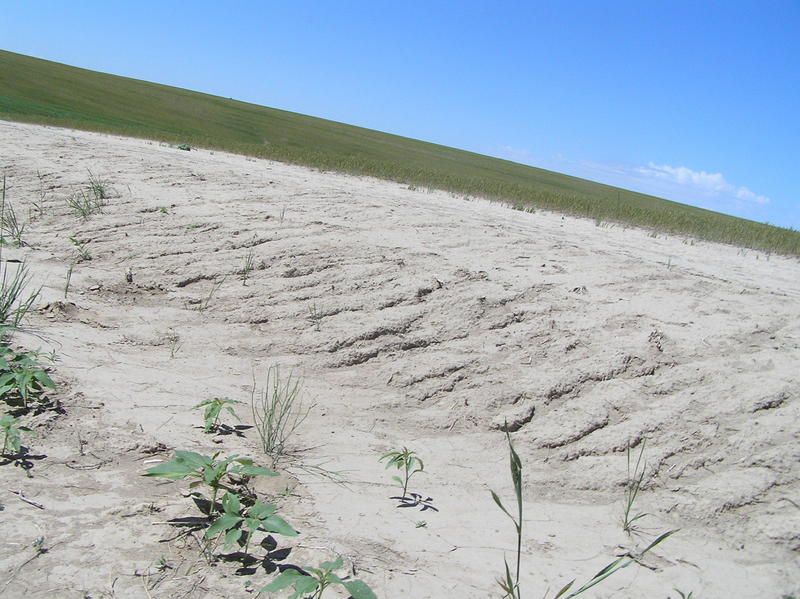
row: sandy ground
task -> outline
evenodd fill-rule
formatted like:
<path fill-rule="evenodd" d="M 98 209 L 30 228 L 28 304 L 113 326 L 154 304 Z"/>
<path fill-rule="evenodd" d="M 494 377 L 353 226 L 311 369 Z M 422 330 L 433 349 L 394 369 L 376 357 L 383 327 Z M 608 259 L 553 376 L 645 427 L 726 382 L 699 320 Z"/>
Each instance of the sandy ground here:
<path fill-rule="evenodd" d="M 153 461 L 169 459 L 172 449 L 236 453 L 264 460 L 253 428 L 240 437 L 204 435 L 194 403 L 219 395 L 248 402 L 254 378 L 260 387 L 271 364 L 303 374 L 305 401 L 316 406 L 294 439 L 295 457 L 282 463 L 283 477 L 259 489 L 302 534 L 294 539 L 276 538 L 285 550 L 276 564 L 309 564 L 339 556 L 383 598 L 495 598 L 504 555 L 513 561 L 514 527 L 491 500 L 491 488 L 513 506 L 504 421 L 523 460 L 525 508 L 522 583 L 525 597 L 550 596 L 573 577 L 583 583 L 616 556 L 639 551 L 661 531 L 681 529 L 659 547 L 583 596 L 679 599 L 677 589 L 700 598 L 778 598 L 800 593 L 800 345 L 800 265 L 797 260 L 540 212 L 529 214 L 480 200 L 204 150 L 180 151 L 158 143 L 0 121 L 0 167 L 7 176 L 7 198 L 21 217 L 31 214 L 23 249 L 4 248 L 3 259 L 26 259 L 43 290 L 29 334 L 17 334 L 15 343 L 59 354 L 52 371 L 65 412 L 28 417 L 31 468 L 0 466 L 0 596 L 11 598 L 185 598 L 249 597 L 273 575 L 237 576 L 237 564 L 203 557 L 195 542 L 166 521 L 198 514 L 184 493 L 187 484 L 139 476 Z M 405 444 L 425 459 L 425 470 L 409 485 L 438 509 L 397 508 L 395 483 L 377 458 Z M 646 440 L 647 482 L 635 509 L 648 513 L 633 536 L 621 530 L 627 446 Z M 64 199 L 87 179 L 87 168 L 117 190 L 103 213 L 83 220 L 71 213 Z M 69 236 L 83 240 L 93 259 L 75 264 L 65 299 L 65 273 L 77 255 Z M 251 248 L 256 266 L 246 286 L 238 275 Z M 314 473 L 314 465 L 344 473 L 345 485 Z M 44 188 L 43 216 L 32 208 Z M 238 409 L 244 424 L 253 424 L 247 406 Z M 21 491 L 44 510 L 23 502 L 12 491 Z M 45 554 L 32 546 L 41 537 Z"/>

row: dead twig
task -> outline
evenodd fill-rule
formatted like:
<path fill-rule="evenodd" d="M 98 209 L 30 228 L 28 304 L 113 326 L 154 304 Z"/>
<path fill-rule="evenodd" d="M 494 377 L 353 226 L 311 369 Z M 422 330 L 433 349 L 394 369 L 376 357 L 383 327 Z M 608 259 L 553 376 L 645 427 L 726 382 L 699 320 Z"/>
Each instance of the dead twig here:
<path fill-rule="evenodd" d="M 45 509 L 44 505 L 34 501 L 26 498 L 21 490 L 16 490 L 8 489 L 9 492 L 18 496 L 19 499 L 26 503 L 43 510 Z"/>

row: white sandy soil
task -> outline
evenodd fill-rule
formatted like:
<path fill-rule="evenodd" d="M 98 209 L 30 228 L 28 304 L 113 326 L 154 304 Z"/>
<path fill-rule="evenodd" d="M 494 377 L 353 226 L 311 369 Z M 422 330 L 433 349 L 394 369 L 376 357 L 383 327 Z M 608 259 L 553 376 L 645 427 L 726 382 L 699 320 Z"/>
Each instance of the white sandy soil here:
<path fill-rule="evenodd" d="M 617 555 L 636 554 L 661 532 L 681 529 L 650 553 L 582 596 L 601 598 L 673 598 L 692 591 L 697 598 L 780 598 L 800 593 L 800 262 L 788 258 L 536 211 L 532 215 L 480 200 L 206 150 L 182 151 L 154 142 L 0 121 L 0 168 L 7 176 L 7 201 L 27 224 L 24 248 L 3 248 L 2 260 L 26 259 L 42 294 L 26 334 L 15 334 L 14 343 L 59 355 L 51 371 L 64 412 L 26 416 L 31 468 L 0 465 L 0 596 L 10 598 L 251 598 L 274 574 L 236 575 L 237 563 L 203 557 L 195 540 L 167 521 L 197 515 L 184 483 L 141 477 L 145 469 L 178 449 L 245 454 L 266 463 L 253 428 L 240 437 L 205 435 L 193 405 L 216 395 L 249 402 L 253 379 L 260 388 L 271 364 L 304 376 L 304 401 L 316 405 L 293 441 L 293 457 L 280 463 L 281 477 L 257 488 L 302 533 L 295 539 L 280 538 L 275 565 L 310 565 L 338 556 L 383 599 L 495 598 L 504 556 L 513 564 L 516 541 L 512 524 L 491 500 L 490 488 L 514 506 L 504 422 L 523 461 L 525 512 L 521 589 L 526 597 L 549 596 L 574 577 L 582 584 Z M 396 507 L 397 486 L 377 458 L 404 445 L 425 460 L 425 469 L 410 484 L 439 511 Z M 648 513 L 632 536 L 621 530 L 627 448 L 645 441 L 646 477 L 635 511 Z M 116 190 L 102 214 L 80 219 L 64 203 L 87 179 L 89 170 Z M 84 241 L 92 259 L 75 264 L 65 299 L 65 276 L 77 253 L 69 237 Z M 239 272 L 251 248 L 257 266 L 244 286 Z M 345 485 L 315 474 L 314 465 L 344 473 Z M 247 405 L 237 409 L 244 425 L 253 424 Z M 40 510 L 12 491 L 44 506 Z M 32 546 L 41 537 L 45 553 Z"/>

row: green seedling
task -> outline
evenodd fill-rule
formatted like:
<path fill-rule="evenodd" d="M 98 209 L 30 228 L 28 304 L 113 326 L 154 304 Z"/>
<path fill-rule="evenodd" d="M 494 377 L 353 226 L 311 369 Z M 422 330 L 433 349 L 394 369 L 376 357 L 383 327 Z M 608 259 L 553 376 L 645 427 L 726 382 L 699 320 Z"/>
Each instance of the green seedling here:
<path fill-rule="evenodd" d="M 693 593 L 694 592 L 685 593 L 678 589 L 674 590 L 679 594 L 681 599 L 695 599 Z"/>
<path fill-rule="evenodd" d="M 240 270 L 243 286 L 247 286 L 247 280 L 250 274 L 255 267 L 254 249 L 251 246 L 247 251 L 244 257 L 242 269 Z"/>
<path fill-rule="evenodd" d="M 506 432 L 509 445 L 511 475 L 517 502 L 517 513 L 514 517 L 504 506 L 495 492 L 491 490 L 491 495 L 498 506 L 514 523 L 517 534 L 517 554 L 515 575 L 512 575 L 508 562 L 504 558 L 505 568 L 505 578 L 498 579 L 498 583 L 504 594 L 504 599 L 520 599 L 520 568 L 522 548 L 522 524 L 523 520 L 522 497 L 522 463 L 511 441 L 510 434 Z M 636 556 L 622 556 L 608 564 L 577 590 L 570 592 L 573 587 L 575 579 L 568 583 L 555 594 L 552 599 L 570 599 L 583 593 L 601 582 L 616 572 L 640 560 L 643 556 L 670 536 L 679 531 L 673 530 L 660 535 Z"/>
<path fill-rule="evenodd" d="M 289 440 L 304 421 L 314 406 L 305 406 L 302 397 L 303 380 L 290 371 L 287 375 L 282 375 L 278 366 L 271 366 L 268 371 L 263 391 L 257 390 L 255 376 L 251 394 L 251 408 L 256 429 L 261 442 L 261 447 L 265 454 L 271 456 L 273 468 L 278 460 L 287 453 Z"/>
<path fill-rule="evenodd" d="M 69 241 L 73 244 L 77 253 L 78 258 L 78 262 L 89 261 L 93 258 L 88 250 L 87 246 L 89 242 L 80 240 L 74 237 L 69 237 Z"/>
<path fill-rule="evenodd" d="M 307 318 L 314 326 L 315 329 L 318 333 L 320 330 L 320 324 L 324 316 L 317 306 L 315 301 L 309 308 L 309 314 Z"/>
<path fill-rule="evenodd" d="M 278 509 L 275 505 L 263 503 L 257 500 L 249 507 L 243 506 L 238 495 L 227 491 L 222 497 L 221 502 L 223 510 L 221 514 L 210 526 L 205 533 L 206 539 L 215 539 L 224 533 L 224 551 L 230 550 L 236 543 L 243 548 L 244 553 L 248 552 L 249 544 L 254 533 L 260 530 L 266 533 L 275 533 L 287 536 L 296 536 L 300 534 L 295 530 L 284 520 L 273 513 Z"/>
<path fill-rule="evenodd" d="M 74 264 L 71 263 L 68 267 L 66 273 L 65 277 L 64 296 L 65 300 L 67 298 L 70 286 L 72 274 L 74 269 Z"/>
<path fill-rule="evenodd" d="M 635 523 L 649 514 L 645 513 L 634 513 L 634 505 L 644 480 L 646 464 L 642 459 L 647 439 L 643 439 L 639 453 L 632 471 L 631 470 L 632 461 L 630 443 L 627 449 L 627 478 L 625 488 L 625 504 L 622 522 L 624 531 L 629 534 L 637 530 Z"/>
<path fill-rule="evenodd" d="M 404 447 L 401 451 L 393 451 L 385 454 L 378 460 L 382 462 L 385 459 L 389 459 L 386 465 L 386 469 L 393 466 L 402 471 L 403 475 L 402 479 L 398 476 L 393 476 L 392 479 L 399 483 L 402 487 L 402 498 L 406 498 L 408 483 L 413 475 L 424 470 L 424 465 L 422 460 L 416 456 L 416 452 Z"/>
<path fill-rule="evenodd" d="M 193 409 L 205 408 L 204 413 L 204 432 L 207 433 L 215 432 L 219 430 L 218 422 L 221 411 L 224 409 L 231 414 L 235 419 L 240 420 L 231 406 L 237 404 L 242 404 L 243 402 L 234 400 L 227 398 L 213 398 L 201 402 L 193 407 Z"/>
<path fill-rule="evenodd" d="M 377 599 L 376 595 L 367 584 L 360 580 L 344 580 L 333 572 L 343 566 L 343 561 L 341 557 L 332 562 L 322 562 L 318 568 L 306 567 L 303 572 L 295 569 L 287 569 L 282 572 L 269 584 L 263 587 L 260 592 L 275 592 L 293 586 L 295 591 L 288 599 L 298 599 L 305 596 L 311 599 L 320 599 L 327 588 L 333 585 L 341 585 L 353 599 Z"/>
<path fill-rule="evenodd" d="M 34 352 L 17 352 L 6 346 L 0 346 L 0 397 L 10 405 L 20 405 L 24 410 L 28 409 L 31 401 L 39 399 L 46 388 L 54 389 L 55 385 L 46 372 L 36 360 L 39 355 Z"/>
<path fill-rule="evenodd" d="M 0 339 L 19 327 L 20 324 L 39 296 L 40 288 L 30 292 L 25 292 L 30 282 L 31 276 L 26 263 L 14 264 L 4 261 L 0 267 Z"/>
<path fill-rule="evenodd" d="M 12 245 L 20 248 L 24 245 L 23 237 L 27 224 L 20 221 L 17 216 L 11 204 L 3 202 L 0 206 L 0 245 Z M 5 236 L 7 232 L 8 238 Z"/>
<path fill-rule="evenodd" d="M 517 537 L 517 550 L 515 575 L 512 577 L 508 562 L 504 557 L 505 573 L 505 578 L 496 580 L 506 598 L 520 599 L 520 576 L 521 554 L 523 521 L 522 480 L 522 466 L 521 461 L 511 442 L 510 433 L 506 430 L 510 456 L 510 468 L 517 506 L 517 516 L 513 516 L 504 506 L 498 495 L 492 489 L 491 494 L 493 499 L 498 506 L 513 521 Z"/>
<path fill-rule="evenodd" d="M 231 486 L 230 476 L 278 476 L 275 472 L 267 468 L 255 466 L 252 459 L 233 456 L 217 460 L 222 452 L 218 452 L 209 457 L 194 452 L 175 450 L 175 459 L 148 469 L 144 476 L 177 479 L 191 478 L 195 480 L 189 484 L 190 489 L 203 485 L 207 486 L 211 491 L 211 496 L 208 500 L 207 516 L 212 517 L 217 510 L 217 498 L 221 490 L 236 493 L 236 489 Z M 197 492 L 193 495 L 202 499 L 208 499 L 201 493 Z"/>
<path fill-rule="evenodd" d="M 20 431 L 30 432 L 30 429 L 19 424 L 19 419 L 9 414 L 5 414 L 0 419 L 0 431 L 3 435 L 2 455 L 18 455 L 21 451 L 21 444 Z"/>
<path fill-rule="evenodd" d="M 189 145 L 185 144 L 181 144 L 176 147 L 177 149 L 185 151 L 190 151 L 191 149 L 191 147 Z"/>

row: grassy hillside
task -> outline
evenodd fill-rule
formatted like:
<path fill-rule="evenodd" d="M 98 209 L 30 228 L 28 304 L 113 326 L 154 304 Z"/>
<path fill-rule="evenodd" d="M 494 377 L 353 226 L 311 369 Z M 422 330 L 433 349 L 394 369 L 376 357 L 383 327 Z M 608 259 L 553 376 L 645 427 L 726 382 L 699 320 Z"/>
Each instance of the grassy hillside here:
<path fill-rule="evenodd" d="M 800 254 L 800 232 L 757 223 L 537 168 L 394 135 L 182 89 L 72 67 L 0 50 L 0 118 L 121 134 L 213 148 L 339 171 L 368 175 L 465 194 L 505 200 L 524 207 L 528 205 L 629 224 L 772 251 Z"/>

